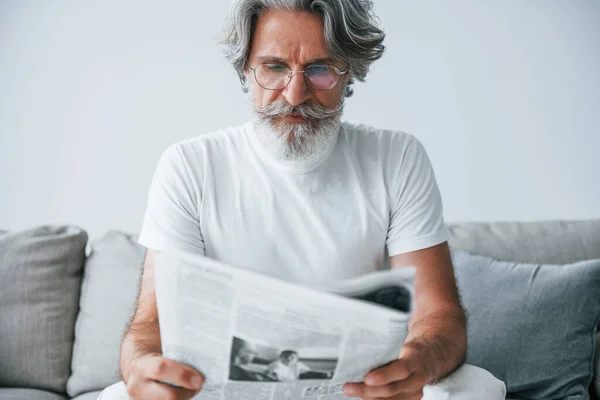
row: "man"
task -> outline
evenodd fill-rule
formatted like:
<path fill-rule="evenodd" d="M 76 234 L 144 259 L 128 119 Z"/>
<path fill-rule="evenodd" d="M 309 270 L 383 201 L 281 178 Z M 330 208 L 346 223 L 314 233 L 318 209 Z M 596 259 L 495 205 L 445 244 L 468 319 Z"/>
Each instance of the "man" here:
<path fill-rule="evenodd" d="M 137 309 L 122 344 L 120 366 L 127 393 L 133 399 L 189 399 L 202 390 L 203 378 L 196 370 L 162 357 L 153 279 L 153 262 L 156 252 L 168 250 L 194 251 L 227 263 L 296 282 L 313 283 L 347 278 L 384 268 L 387 251 L 391 268 L 417 266 L 415 306 L 406 341 L 396 361 L 367 373 L 363 381 L 344 384 L 344 393 L 351 398 L 376 399 L 415 399 L 432 398 L 425 385 L 443 381 L 454 387 L 454 399 L 503 399 L 503 384 L 481 369 L 460 367 L 466 354 L 466 319 L 459 300 L 447 242 L 448 234 L 443 221 L 441 198 L 430 163 L 421 143 L 408 134 L 340 123 L 344 98 L 351 95 L 354 80 L 363 81 L 371 63 L 382 56 L 384 33 L 375 25 L 370 2 L 361 0 L 236 0 L 222 36 L 228 60 L 233 64 L 246 91 L 250 91 L 255 117 L 252 122 L 174 144 L 162 155 L 151 186 L 140 242 L 147 250 Z M 485 386 L 484 394 L 474 394 L 476 384 Z"/>
<path fill-rule="evenodd" d="M 298 352 L 291 350 L 284 350 L 279 354 L 279 358 L 268 365 L 266 374 L 274 379 L 274 380 L 282 382 L 287 382 L 299 380 L 302 374 L 309 372 L 313 373 L 312 379 L 323 379 L 331 377 L 328 373 L 312 369 L 307 365 L 299 360 Z"/>

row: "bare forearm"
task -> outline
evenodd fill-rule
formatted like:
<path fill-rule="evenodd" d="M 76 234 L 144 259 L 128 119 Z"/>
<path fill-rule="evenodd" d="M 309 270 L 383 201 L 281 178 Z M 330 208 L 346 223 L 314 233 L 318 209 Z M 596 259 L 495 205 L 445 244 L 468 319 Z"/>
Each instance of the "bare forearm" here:
<path fill-rule="evenodd" d="M 462 310 L 448 310 L 431 313 L 413 323 L 410 327 L 405 344 L 417 347 L 421 347 L 426 355 L 425 368 L 430 379 L 428 383 L 435 383 L 446 377 L 463 363 L 466 357 L 467 342 L 466 337 L 466 319 Z"/>
<path fill-rule="evenodd" d="M 153 322 L 137 322 L 132 323 L 124 337 L 121 345 L 120 360 L 120 371 L 121 377 L 126 383 L 128 377 L 129 367 L 134 359 L 140 356 L 153 353 L 161 355 L 162 351 L 160 340 L 160 333 L 158 321 Z"/>

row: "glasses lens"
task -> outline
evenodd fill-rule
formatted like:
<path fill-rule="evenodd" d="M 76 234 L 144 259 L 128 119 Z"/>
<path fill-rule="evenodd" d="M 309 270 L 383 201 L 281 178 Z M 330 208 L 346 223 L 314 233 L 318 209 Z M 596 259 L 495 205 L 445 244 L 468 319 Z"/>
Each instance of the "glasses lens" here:
<path fill-rule="evenodd" d="M 256 75 L 256 79 L 259 85 L 266 89 L 276 90 L 285 87 L 289 79 L 290 70 L 287 66 L 279 64 L 261 64 L 255 71 Z"/>
<path fill-rule="evenodd" d="M 317 64 L 306 67 L 305 74 L 311 87 L 317 90 L 329 90 L 334 88 L 340 80 L 341 72 L 338 68 L 332 65 L 322 64 Z"/>

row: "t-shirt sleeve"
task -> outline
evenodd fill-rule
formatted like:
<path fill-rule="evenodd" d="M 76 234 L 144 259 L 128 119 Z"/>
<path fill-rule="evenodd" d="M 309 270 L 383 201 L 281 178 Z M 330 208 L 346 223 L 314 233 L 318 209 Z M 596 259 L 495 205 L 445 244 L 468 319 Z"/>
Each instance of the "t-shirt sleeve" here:
<path fill-rule="evenodd" d="M 449 234 L 444 222 L 441 196 L 430 160 L 422 144 L 414 136 L 407 135 L 404 146 L 398 146 L 399 137 L 395 137 L 391 146 L 388 164 L 390 215 L 386 244 L 390 256 L 406 253 L 431 247 L 442 243 L 448 240 Z"/>
<path fill-rule="evenodd" d="M 147 248 L 161 251 L 176 250 L 204 254 L 204 243 L 198 218 L 197 205 L 199 201 L 200 193 L 191 176 L 189 166 L 183 156 L 182 151 L 178 144 L 174 144 L 163 153 L 156 169 L 149 191 L 146 210 L 138 242 Z"/>

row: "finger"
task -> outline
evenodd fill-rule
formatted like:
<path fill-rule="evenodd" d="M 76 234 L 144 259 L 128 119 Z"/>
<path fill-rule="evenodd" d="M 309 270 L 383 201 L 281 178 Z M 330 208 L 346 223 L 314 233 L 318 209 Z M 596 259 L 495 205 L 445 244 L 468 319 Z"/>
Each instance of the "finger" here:
<path fill-rule="evenodd" d="M 150 385 L 156 388 L 157 391 L 161 391 L 163 393 L 162 396 L 157 396 L 156 399 L 166 399 L 187 400 L 192 399 L 198 392 L 198 390 L 192 390 L 180 387 L 174 387 L 170 385 L 162 383 L 156 382 L 151 382 Z"/>
<path fill-rule="evenodd" d="M 192 368 L 185 365 L 163 357 L 158 356 L 150 359 L 141 366 L 142 370 L 142 374 L 145 378 L 162 382 L 167 382 L 173 385 L 194 391 L 198 391 L 204 382 L 204 377 L 198 372 Z"/>
<path fill-rule="evenodd" d="M 167 384 L 148 380 L 142 385 L 137 385 L 135 389 L 131 392 L 128 391 L 132 399 L 133 400 L 162 400 L 166 399 L 179 400 L 188 400 L 194 397 L 198 391 L 194 390 L 190 390 L 183 388 L 177 388 Z"/>
<path fill-rule="evenodd" d="M 396 396 L 392 398 L 388 399 L 389 400 L 422 400 L 424 395 L 422 391 L 416 393 L 408 395 L 404 395 Z"/>
<path fill-rule="evenodd" d="M 414 363 L 409 359 L 397 359 L 384 366 L 371 371 L 364 378 L 365 385 L 374 386 L 380 386 L 388 384 L 408 378 L 414 370 Z"/>
<path fill-rule="evenodd" d="M 407 379 L 380 386 L 370 386 L 363 383 L 349 383 L 344 386 L 344 393 L 348 396 L 364 398 L 395 398 L 396 395 L 403 399 L 406 397 L 412 396 L 422 392 L 425 383 L 424 379 L 414 373 Z"/>
<path fill-rule="evenodd" d="M 405 394 L 399 395 L 384 399 L 371 399 L 374 400 L 422 400 L 423 398 L 423 393 L 422 391 L 417 393 L 411 394 Z"/>

